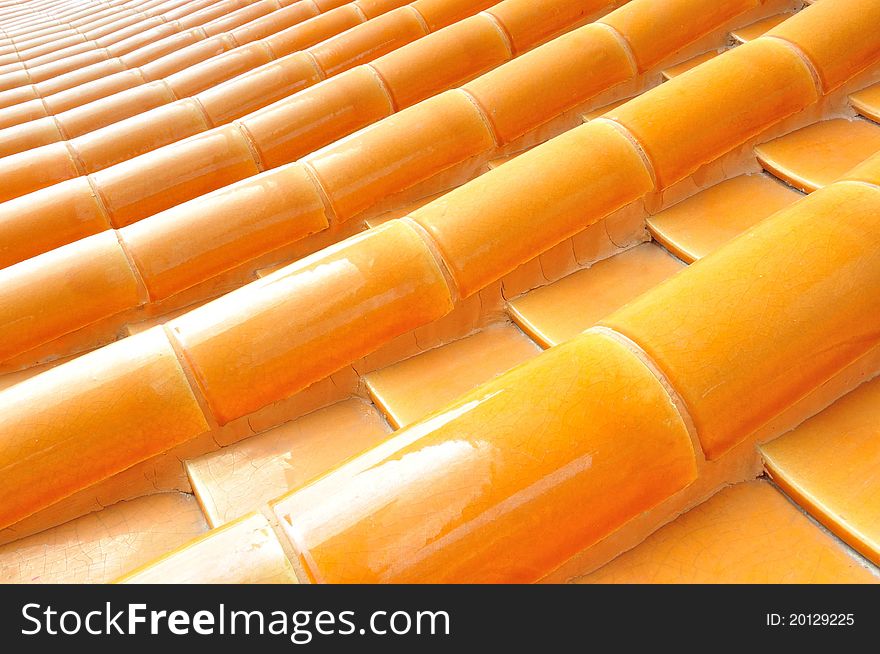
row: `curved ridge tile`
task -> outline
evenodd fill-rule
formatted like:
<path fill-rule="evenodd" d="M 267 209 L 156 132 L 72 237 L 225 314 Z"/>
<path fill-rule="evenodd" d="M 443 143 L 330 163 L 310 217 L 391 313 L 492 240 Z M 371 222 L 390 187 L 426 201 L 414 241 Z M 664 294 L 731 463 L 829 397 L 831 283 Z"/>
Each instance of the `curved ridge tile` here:
<path fill-rule="evenodd" d="M 601 335 L 587 333 L 536 358 L 475 389 L 444 410 L 400 432 L 382 444 L 273 504 L 274 509 L 312 579 L 327 582 L 530 582 L 539 579 L 579 551 L 690 483 L 696 475 L 695 455 L 687 432 L 663 386 L 632 353 Z"/>

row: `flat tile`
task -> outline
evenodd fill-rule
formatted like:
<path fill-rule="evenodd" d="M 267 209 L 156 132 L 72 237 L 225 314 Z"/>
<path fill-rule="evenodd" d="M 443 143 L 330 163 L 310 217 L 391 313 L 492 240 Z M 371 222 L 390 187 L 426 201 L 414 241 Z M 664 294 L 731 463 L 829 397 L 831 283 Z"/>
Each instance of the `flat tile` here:
<path fill-rule="evenodd" d="M 672 79 L 696 67 L 705 62 L 717 57 L 719 53 L 715 51 L 710 51 L 696 56 L 688 60 L 663 70 L 662 75 L 667 80 Z"/>
<path fill-rule="evenodd" d="M 755 147 L 758 161 L 767 171 L 795 187 L 807 192 L 811 192 L 834 181 L 853 167 L 880 150 L 880 126 L 861 119 L 834 119 L 819 122 Z"/>
<path fill-rule="evenodd" d="M 625 98 L 620 100 L 607 104 L 582 114 L 582 119 L 586 122 L 595 119 L 616 108 L 628 102 L 631 98 Z"/>
<path fill-rule="evenodd" d="M 371 396 L 395 427 L 405 426 L 444 406 L 461 395 L 493 377 L 538 354 L 541 350 L 516 328 L 510 325 L 500 325 L 487 328 L 476 334 L 434 349 L 365 376 L 365 381 Z"/>
<path fill-rule="evenodd" d="M 601 319 L 677 272 L 685 266 L 658 247 L 650 242 L 599 262 L 589 268 L 578 271 L 552 284 L 532 291 L 509 303 L 509 312 L 513 320 L 529 335 L 544 347 L 549 347 L 566 341 L 592 326 Z"/>
<path fill-rule="evenodd" d="M 763 19 L 751 24 L 735 30 L 731 32 L 731 36 L 739 43 L 745 43 L 753 40 L 761 36 L 771 29 L 792 16 L 794 14 L 788 13 L 774 15 Z"/>
<path fill-rule="evenodd" d="M 0 547 L 0 583 L 104 583 L 175 548 L 206 531 L 208 526 L 194 497 L 180 493 L 160 493 L 116 504 L 45 531 Z"/>
<path fill-rule="evenodd" d="M 849 100 L 854 109 L 864 116 L 876 122 L 880 122 L 880 82 L 850 95 Z"/>
<path fill-rule="evenodd" d="M 254 513 L 213 530 L 195 539 L 119 579 L 116 583 L 153 584 L 197 584 L 286 584 L 297 583 L 296 575 L 271 526 L 264 516 Z"/>
<path fill-rule="evenodd" d="M 861 386 L 791 432 L 761 447 L 766 466 L 775 481 L 813 516 L 874 562 L 880 564 L 880 378 Z"/>
<path fill-rule="evenodd" d="M 775 488 L 763 481 L 754 481 L 727 488 L 656 532 L 640 545 L 579 581 L 586 583 L 879 583 L 877 572 L 855 557 L 845 546 L 815 525 Z"/>
<path fill-rule="evenodd" d="M 763 174 L 738 176 L 709 188 L 647 219 L 649 229 L 656 240 L 684 261 L 690 263 L 708 254 L 759 222 L 802 197 L 800 193 Z"/>
<path fill-rule="evenodd" d="M 321 474 L 345 459 L 381 441 L 390 431 L 378 411 L 371 404 L 359 399 L 350 399 L 314 412 L 298 419 L 185 463 L 195 493 L 203 507 L 210 525 L 216 527 L 258 509 L 264 503 L 287 492 Z"/>
<path fill-rule="evenodd" d="M 445 192 L 441 192 L 421 198 L 400 208 L 387 211 L 367 219 L 365 222 L 368 228 L 373 228 L 391 220 L 404 217 L 439 197 L 445 194 Z"/>

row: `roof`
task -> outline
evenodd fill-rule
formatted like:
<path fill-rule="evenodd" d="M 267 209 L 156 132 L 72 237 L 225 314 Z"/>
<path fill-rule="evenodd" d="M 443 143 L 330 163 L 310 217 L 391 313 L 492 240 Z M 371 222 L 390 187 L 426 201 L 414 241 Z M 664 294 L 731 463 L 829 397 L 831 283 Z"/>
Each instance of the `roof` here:
<path fill-rule="evenodd" d="M 880 460 L 877 435 L 880 285 L 880 1 L 696 0 L 311 1 L 247 0 L 79 3 L 45 0 L 0 6 L 0 469 L 0 579 L 12 581 L 558 582 L 877 582 L 880 547 L 873 488 Z"/>

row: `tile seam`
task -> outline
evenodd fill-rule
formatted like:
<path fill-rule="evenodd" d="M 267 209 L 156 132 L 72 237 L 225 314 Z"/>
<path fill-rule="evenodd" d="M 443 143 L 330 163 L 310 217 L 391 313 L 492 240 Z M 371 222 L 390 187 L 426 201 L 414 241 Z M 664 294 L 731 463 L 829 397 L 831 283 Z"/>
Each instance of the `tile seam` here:
<path fill-rule="evenodd" d="M 819 98 L 823 97 L 827 92 L 825 89 L 817 68 L 810 57 L 802 50 L 800 46 L 793 42 L 778 36 L 766 34 L 753 41 L 757 41 L 764 39 L 778 43 L 785 47 L 798 56 L 802 63 L 809 73 L 811 77 Z"/>
<path fill-rule="evenodd" d="M 475 17 L 480 17 L 485 16 L 488 21 L 499 33 L 509 55 L 509 59 L 515 58 L 516 54 L 512 38 L 508 30 L 493 13 L 492 15 L 488 10 L 484 10 L 475 15 Z"/>
<path fill-rule="evenodd" d="M 310 49 L 306 49 L 300 51 L 308 60 L 311 65 L 317 74 L 321 81 L 328 79 L 328 74 L 324 70 Z"/>
<path fill-rule="evenodd" d="M 198 375 L 187 355 L 186 348 L 166 321 L 161 327 L 183 373 L 192 394 L 209 427 L 208 433 L 215 431 L 221 426 L 214 411 L 207 393 L 207 387 L 201 383 Z M 196 438 L 199 434 L 189 440 Z"/>
<path fill-rule="evenodd" d="M 118 229 L 113 229 L 114 235 L 119 245 L 136 280 L 138 288 L 138 294 L 140 301 L 140 306 L 145 306 L 151 303 L 150 294 L 141 270 Z"/>
<path fill-rule="evenodd" d="M 403 216 L 400 220 L 416 232 L 434 259 L 435 263 L 442 275 L 449 291 L 453 307 L 459 304 L 462 297 L 457 283 L 446 259 L 443 255 L 438 243 L 425 228 L 409 216 Z"/>
<path fill-rule="evenodd" d="M 208 131 L 217 127 L 218 127 L 208 113 L 204 105 L 197 95 L 195 96 L 191 96 L 178 101 L 182 103 L 188 102 L 195 105 L 195 106 L 200 113 L 205 123 L 206 129 L 205 131 Z"/>
<path fill-rule="evenodd" d="M 379 86 L 389 103 L 391 110 L 391 114 L 397 113 L 400 109 L 399 104 L 394 97 L 389 83 L 375 67 L 372 63 L 368 63 L 363 66 L 377 79 Z"/>
<path fill-rule="evenodd" d="M 611 328 L 600 325 L 596 325 L 588 329 L 583 333 L 593 333 L 602 335 L 628 350 L 647 368 L 665 390 L 680 417 L 691 440 L 694 451 L 698 461 L 698 469 L 703 467 L 708 460 L 690 412 L 684 399 L 674 386 L 668 377 L 650 355 L 637 343 L 625 335 Z"/>
<path fill-rule="evenodd" d="M 486 127 L 493 140 L 495 148 L 503 147 L 505 143 L 500 133 L 495 127 L 487 113 L 468 89 L 463 86 L 453 90 L 461 93 L 474 107 L 479 117 Z"/>
<path fill-rule="evenodd" d="M 330 227 L 338 226 L 345 221 L 338 216 L 335 208 L 332 203 L 329 193 L 325 188 L 317 172 L 309 161 L 302 159 L 297 162 L 293 165 L 301 165 L 315 188 L 324 206 L 326 216 Z"/>
<path fill-rule="evenodd" d="M 629 141 L 641 159 L 644 166 L 650 177 L 652 182 L 653 192 L 658 192 L 663 189 L 660 189 L 654 165 L 642 144 L 629 129 L 622 124 L 613 119 L 601 116 L 589 121 L 593 123 L 598 122 L 607 124 Z"/>
<path fill-rule="evenodd" d="M 410 4 L 403 7 L 404 10 L 409 10 L 410 13 L 414 14 L 415 19 L 417 20 L 424 31 L 424 36 L 433 33 L 425 18 L 412 4 Z"/>
<path fill-rule="evenodd" d="M 629 62 L 632 73 L 627 81 L 635 78 L 643 72 L 640 68 L 636 59 L 635 54 L 630 43 L 621 32 L 614 27 L 606 23 L 600 21 L 596 21 L 595 25 L 600 29 L 604 28 L 605 31 L 609 32 L 624 52 Z"/>
<path fill-rule="evenodd" d="M 256 143 L 251 135 L 238 120 L 231 122 L 231 126 L 236 129 L 243 139 L 257 168 L 260 173 L 265 172 L 267 169 L 260 154 Z"/>
<path fill-rule="evenodd" d="M 351 3 L 351 5 L 357 13 L 362 20 L 362 23 L 366 22 L 370 19 L 365 12 L 361 7 L 359 2 L 355 2 Z M 328 12 L 320 12 L 320 7 L 318 7 L 320 13 L 330 13 Z"/>

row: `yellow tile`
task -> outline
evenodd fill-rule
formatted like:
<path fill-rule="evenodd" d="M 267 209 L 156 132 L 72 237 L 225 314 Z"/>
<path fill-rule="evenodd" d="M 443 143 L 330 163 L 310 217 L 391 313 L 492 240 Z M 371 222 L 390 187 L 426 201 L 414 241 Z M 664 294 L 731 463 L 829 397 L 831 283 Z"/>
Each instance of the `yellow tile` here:
<path fill-rule="evenodd" d="M 118 579 L 116 583 L 153 584 L 171 583 L 178 584 L 194 583 L 211 584 L 231 583 L 238 584 L 274 584 L 297 583 L 296 575 L 268 521 L 261 514 L 251 514 L 205 534 Z"/>
<path fill-rule="evenodd" d="M 444 406 L 461 395 L 493 377 L 538 354 L 541 350 L 517 329 L 509 324 L 490 327 L 474 335 L 434 349 L 365 376 L 367 387 L 374 400 L 395 427 L 405 426 Z"/>
<path fill-rule="evenodd" d="M 754 481 L 727 488 L 658 531 L 641 544 L 579 581 L 586 583 L 877 583 L 880 579 L 866 564 L 858 560 L 839 542 L 811 522 L 777 490 L 764 481 Z"/>
<path fill-rule="evenodd" d="M 799 189 L 810 192 L 834 181 L 850 169 L 880 150 L 880 127 L 865 120 L 833 119 L 816 123 L 756 147 L 755 151 L 759 162 L 767 171 Z"/>
<path fill-rule="evenodd" d="M 681 259 L 689 263 L 705 256 L 762 220 L 799 199 L 801 194 L 766 175 L 758 174 L 735 177 L 709 188 L 647 219 L 648 227 L 655 239 Z"/>
<path fill-rule="evenodd" d="M 880 122 L 880 82 L 850 95 L 849 100 L 853 107 L 862 115 L 876 122 Z"/>
<path fill-rule="evenodd" d="M 705 62 L 717 57 L 719 53 L 715 51 L 709 51 L 666 69 L 661 72 L 666 81 L 672 79 L 696 67 Z"/>
<path fill-rule="evenodd" d="M 637 247 L 597 263 L 591 267 L 574 273 L 552 284 L 535 290 L 509 303 L 509 311 L 512 318 L 525 332 L 546 348 L 568 340 L 683 268 L 682 264 L 655 245 L 648 243 Z"/>
<path fill-rule="evenodd" d="M 378 411 L 364 400 L 350 399 L 336 404 L 214 452 L 185 463 L 193 488 L 212 526 L 219 526 L 253 511 L 269 500 L 279 496 L 321 474 L 343 460 L 381 441 L 390 431 Z"/>
<path fill-rule="evenodd" d="M 751 24 L 735 30 L 731 32 L 731 36 L 739 43 L 745 43 L 757 38 L 793 15 L 789 12 L 768 17 Z"/>
<path fill-rule="evenodd" d="M 788 434 L 762 447 L 767 469 L 778 484 L 813 516 L 874 562 L 880 564 L 880 378 L 861 386 Z"/>
<path fill-rule="evenodd" d="M 0 583 L 104 583 L 167 552 L 206 531 L 207 526 L 198 504 L 192 496 L 179 493 L 160 493 L 116 504 L 45 531 L 0 547 Z"/>

